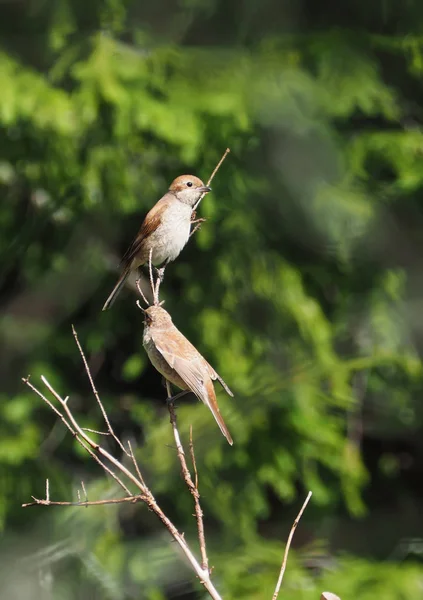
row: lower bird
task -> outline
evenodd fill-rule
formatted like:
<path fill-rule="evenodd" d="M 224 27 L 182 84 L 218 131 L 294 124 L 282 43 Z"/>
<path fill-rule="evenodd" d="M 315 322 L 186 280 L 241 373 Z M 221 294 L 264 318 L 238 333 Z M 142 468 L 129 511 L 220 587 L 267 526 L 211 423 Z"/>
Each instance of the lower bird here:
<path fill-rule="evenodd" d="M 222 433 L 231 446 L 233 441 L 228 429 L 221 415 L 217 402 L 213 381 L 218 380 L 227 393 L 231 396 L 234 395 L 223 380 L 212 367 L 189 341 L 175 326 L 169 313 L 159 305 L 154 305 L 144 310 L 144 327 L 143 344 L 152 364 L 166 380 L 182 390 L 190 391 L 210 409 Z"/>

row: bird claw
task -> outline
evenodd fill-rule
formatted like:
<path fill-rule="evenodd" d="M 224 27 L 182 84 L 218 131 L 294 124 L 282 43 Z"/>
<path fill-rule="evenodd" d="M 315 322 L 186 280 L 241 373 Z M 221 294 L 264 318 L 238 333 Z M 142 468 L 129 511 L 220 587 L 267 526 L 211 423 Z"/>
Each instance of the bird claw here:
<path fill-rule="evenodd" d="M 198 230 L 201 228 L 202 223 L 206 221 L 208 219 L 202 218 L 198 218 L 200 219 L 193 220 L 192 219 L 191 224 L 195 224 L 195 226 L 190 233 L 190 237 Z"/>
<path fill-rule="evenodd" d="M 190 393 L 190 390 L 186 390 L 182 391 L 173 396 L 169 397 L 166 399 L 166 403 L 169 404 L 174 405 L 175 401 L 180 398 Z"/>

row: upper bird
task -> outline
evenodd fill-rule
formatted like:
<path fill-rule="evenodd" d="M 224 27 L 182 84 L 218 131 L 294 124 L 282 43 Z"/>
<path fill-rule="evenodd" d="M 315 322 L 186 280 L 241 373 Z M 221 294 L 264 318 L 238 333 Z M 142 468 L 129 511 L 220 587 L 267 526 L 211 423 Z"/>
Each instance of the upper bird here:
<path fill-rule="evenodd" d="M 212 190 L 197 177 L 192 175 L 181 175 L 172 182 L 168 191 L 153 207 L 147 214 L 135 239 L 124 255 L 122 261 L 122 274 L 103 307 L 103 311 L 111 307 L 129 275 L 134 270 L 148 262 L 151 250 L 153 264 L 166 266 L 168 262 L 174 261 L 187 243 L 190 235 L 191 223 L 191 218 L 194 206 L 203 194 Z"/>
<path fill-rule="evenodd" d="M 175 326 L 169 313 L 159 305 L 153 305 L 145 310 L 143 344 L 152 364 L 166 380 L 181 389 L 193 392 L 211 411 L 221 431 L 230 445 L 234 444 L 232 438 L 219 410 L 216 397 L 213 381 L 217 379 L 228 394 L 234 396 L 229 388 L 213 368 L 190 342 Z"/>

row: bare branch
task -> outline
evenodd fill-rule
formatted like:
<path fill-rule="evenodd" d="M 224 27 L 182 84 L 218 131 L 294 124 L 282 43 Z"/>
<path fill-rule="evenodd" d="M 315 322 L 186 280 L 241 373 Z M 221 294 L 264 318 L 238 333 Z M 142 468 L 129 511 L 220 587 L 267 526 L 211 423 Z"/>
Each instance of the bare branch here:
<path fill-rule="evenodd" d="M 107 426 L 108 430 L 115 441 L 119 446 L 124 453 L 128 455 L 126 450 L 121 442 L 117 437 L 114 432 L 109 420 L 106 412 L 103 405 L 98 392 L 95 386 L 84 352 L 78 338 L 78 336 L 74 326 L 72 324 L 72 332 L 84 365 L 91 387 L 98 404 L 102 413 L 105 422 Z"/>
<path fill-rule="evenodd" d="M 209 573 L 208 560 L 205 538 L 203 518 L 203 512 L 200 503 L 200 496 L 197 485 L 193 481 L 189 470 L 186 461 L 185 453 L 181 442 L 177 425 L 176 415 L 173 402 L 169 400 L 171 397 L 171 390 L 169 382 L 166 380 L 166 385 L 168 396 L 168 407 L 178 455 L 184 480 L 194 499 L 195 511 L 200 549 L 202 561 L 202 568 Z M 196 478 L 196 483 L 198 483 L 197 473 L 195 459 L 192 442 L 192 437 L 191 435 L 190 448 L 192 448 L 191 455 L 193 462 L 193 466 Z"/>
<path fill-rule="evenodd" d="M 22 381 L 44 401 L 58 417 L 62 420 L 73 435 L 76 435 L 74 431 L 66 421 L 63 416 L 52 403 L 52 402 L 45 397 L 30 381 L 29 375 L 27 378 L 22 378 Z"/>
<path fill-rule="evenodd" d="M 140 278 L 136 280 L 136 286 L 144 302 L 147 307 L 149 306 L 149 303 L 141 287 L 141 280 Z M 143 310 L 140 306 L 141 310 Z"/>
<path fill-rule="evenodd" d="M 152 264 L 152 256 L 153 250 L 151 247 L 149 254 L 149 274 L 151 290 L 153 295 L 153 304 L 155 305 L 157 304 L 156 299 L 156 290 L 153 277 Z"/>
<path fill-rule="evenodd" d="M 137 475 L 139 479 L 145 487 L 146 487 L 145 483 L 140 471 L 139 466 L 134 454 L 131 443 L 128 439 L 129 454 L 131 458 L 135 468 Z"/>
<path fill-rule="evenodd" d="M 109 461 L 116 467 L 142 492 L 144 491 L 144 487 L 130 471 L 117 459 L 88 436 L 86 432 L 84 432 L 75 419 L 67 404 L 67 401 L 61 398 L 59 394 L 58 394 L 43 375 L 41 379 L 46 386 L 61 404 L 70 422 L 74 429 L 79 435 L 95 452 L 100 454 Z M 93 455 L 92 451 L 88 450 L 91 456 Z"/>
<path fill-rule="evenodd" d="M 196 464 L 194 449 L 193 440 L 192 429 L 192 425 L 190 425 L 190 440 L 189 444 L 191 460 L 193 465 L 195 480 L 195 486 L 198 491 L 198 474 Z"/>
<path fill-rule="evenodd" d="M 285 550 L 282 564 L 279 576 L 272 599 L 272 600 L 276 600 L 278 596 L 282 582 L 286 567 L 290 546 L 297 526 L 308 503 L 312 495 L 310 490 L 294 522 L 291 528 L 288 538 Z"/>
<path fill-rule="evenodd" d="M 110 432 L 100 432 L 102 431 L 95 430 L 88 428 L 83 427 L 82 430 L 87 432 L 96 434 L 98 435 L 109 436 L 111 435 Z"/>
<path fill-rule="evenodd" d="M 207 182 L 207 186 L 209 186 L 216 174 L 226 157 L 229 153 L 231 149 L 227 148 L 226 149 L 220 160 L 213 171 L 208 181 Z M 196 210 L 202 199 L 204 198 L 205 194 L 202 194 L 201 196 L 195 205 L 194 204 L 193 210 Z"/>
<path fill-rule="evenodd" d="M 104 505 L 128 503 L 136 503 L 144 500 L 141 494 L 136 496 L 132 496 L 115 499 L 104 500 L 71 502 L 69 501 L 52 501 L 45 499 L 38 499 L 33 496 L 34 501 L 30 503 L 22 504 L 23 508 L 35 506 L 79 506 L 83 507 Z"/>
<path fill-rule="evenodd" d="M 92 441 L 85 433 L 82 428 L 78 427 L 82 435 L 78 435 L 77 431 L 72 426 L 61 412 L 57 410 L 55 406 L 29 381 L 29 378 L 24 378 L 23 382 L 41 398 L 55 413 L 60 419 L 78 442 L 90 455 L 124 490 L 128 495 L 132 495 L 130 491 L 121 480 L 108 466 L 103 463 L 97 455 L 91 448 L 96 449 L 100 447 Z M 60 396 L 47 381 L 43 376 L 42 379 L 48 389 L 67 411 L 71 414 L 67 406 L 67 398 L 63 399 Z M 104 450 L 105 455 L 109 454 L 105 451 Z"/>

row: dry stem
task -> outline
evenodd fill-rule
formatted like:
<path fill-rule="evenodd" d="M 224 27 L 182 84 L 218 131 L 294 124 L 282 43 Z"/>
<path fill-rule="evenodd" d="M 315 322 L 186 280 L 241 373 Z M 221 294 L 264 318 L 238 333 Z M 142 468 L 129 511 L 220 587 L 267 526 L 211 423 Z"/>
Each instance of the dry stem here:
<path fill-rule="evenodd" d="M 272 599 L 272 600 L 276 600 L 278 596 L 282 582 L 286 567 L 290 546 L 297 526 L 308 503 L 312 495 L 310 490 L 294 522 L 290 531 L 285 550 L 282 564 L 279 576 Z"/>
<path fill-rule="evenodd" d="M 226 157 L 229 153 L 231 149 L 227 148 L 226 149 L 220 160 L 213 171 L 206 185 L 209 186 Z M 205 194 L 204 192 L 194 206 L 193 209 L 195 211 L 203 198 L 204 198 Z"/>
<path fill-rule="evenodd" d="M 93 392 L 102 413 L 103 417 L 108 429 L 108 433 L 112 436 L 123 452 L 128 456 L 129 456 L 127 451 L 117 436 L 116 436 L 108 418 L 107 414 L 102 403 L 98 392 L 95 386 L 89 367 L 88 363 L 81 345 L 79 341 L 77 333 L 73 325 L 72 326 L 72 332 L 80 354 Z M 100 433 L 99 431 L 94 433 Z M 88 429 L 85 431 L 89 431 Z"/>
<path fill-rule="evenodd" d="M 166 385 L 168 396 L 168 408 L 179 460 L 180 461 L 182 473 L 185 481 L 194 499 L 195 511 L 200 549 L 202 560 L 202 568 L 209 573 L 208 560 L 205 538 L 203 518 L 203 512 L 200 503 L 200 496 L 198 488 L 198 478 L 192 442 L 192 429 L 191 433 L 190 448 L 192 448 L 191 454 L 195 476 L 196 483 L 194 483 L 187 465 L 185 453 L 182 445 L 177 427 L 177 420 L 173 402 L 169 400 L 171 397 L 171 390 L 169 382 L 167 380 Z"/>

